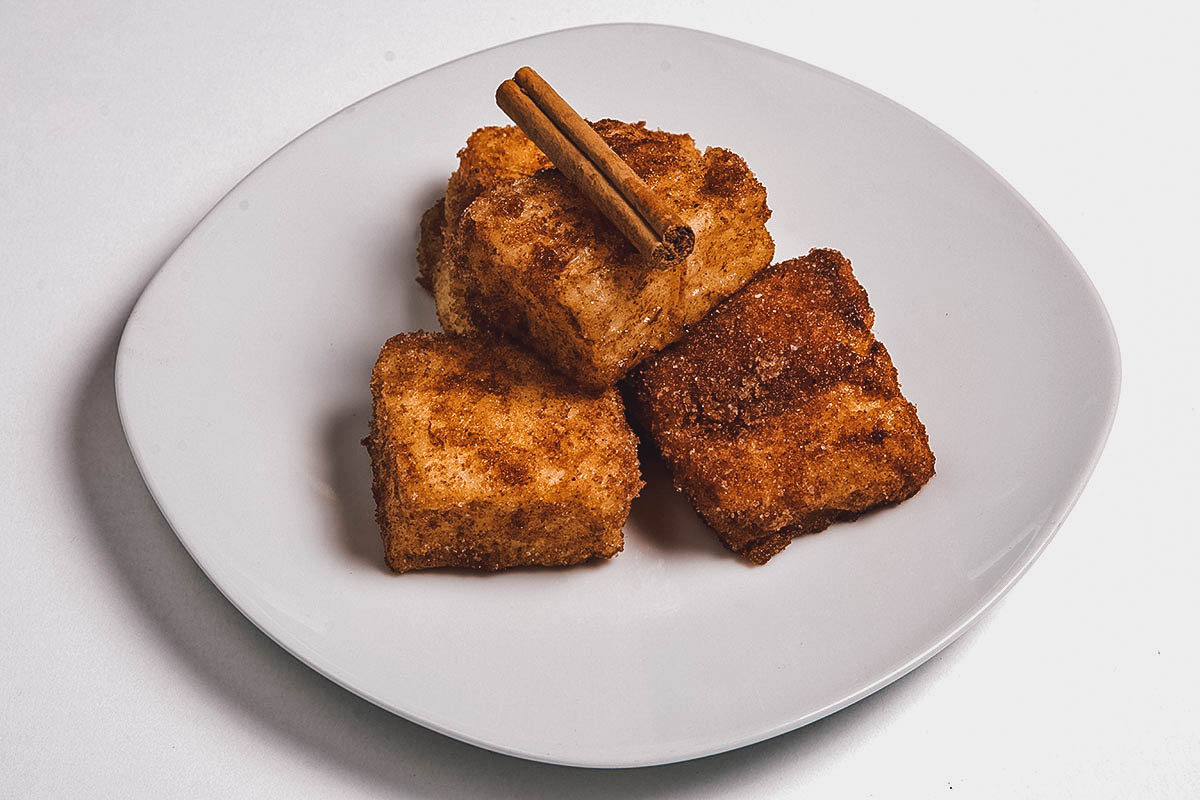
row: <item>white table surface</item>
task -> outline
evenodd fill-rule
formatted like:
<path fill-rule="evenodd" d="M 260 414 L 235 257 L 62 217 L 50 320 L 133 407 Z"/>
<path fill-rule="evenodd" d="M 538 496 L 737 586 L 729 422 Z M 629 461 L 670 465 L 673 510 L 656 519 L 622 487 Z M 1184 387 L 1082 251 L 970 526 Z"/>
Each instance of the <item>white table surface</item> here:
<path fill-rule="evenodd" d="M 799 797 L 1200 797 L 1200 531 L 1193 508 L 1200 471 L 1200 354 L 1191 334 L 1200 292 L 1197 236 L 1200 232 L 1200 12 L 1187 1 L 1123 11 L 1118 3 L 1005 2 L 986 12 L 960 2 L 818 3 L 783 11 L 762 2 L 704 2 L 685 12 L 654 2 L 507 3 L 486 11 L 462 2 L 150 3 L 130 2 L 0 2 L 0 585 L 0 796 L 297 797 Z M 235 611 L 191 562 L 143 488 L 116 417 L 112 373 L 118 334 L 138 293 L 195 221 L 238 179 L 294 136 L 361 96 L 451 58 L 537 32 L 603 21 L 674 22 L 738 38 L 809 61 L 881 91 L 946 129 L 1002 173 L 1054 226 L 1088 271 L 1111 311 L 1125 359 L 1122 402 L 1106 453 L 1073 513 L 1033 570 L 975 629 L 918 671 L 855 706 L 807 728 L 739 751 L 664 768 L 607 772 L 544 766 L 480 751 L 394 717 L 328 682 L 282 651 Z"/>

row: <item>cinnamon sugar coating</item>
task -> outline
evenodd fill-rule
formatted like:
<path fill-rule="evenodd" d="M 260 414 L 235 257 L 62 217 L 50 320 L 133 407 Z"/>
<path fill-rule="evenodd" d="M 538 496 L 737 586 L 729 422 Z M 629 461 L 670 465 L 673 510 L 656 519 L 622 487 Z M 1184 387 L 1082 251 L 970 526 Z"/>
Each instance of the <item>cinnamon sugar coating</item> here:
<path fill-rule="evenodd" d="M 525 137 L 515 128 L 478 130 L 461 154 L 460 170 L 451 179 L 445 204 L 441 254 L 429 272 L 442 326 L 451 331 L 498 330 L 525 344 L 561 371 L 594 390 L 609 386 L 642 360 L 668 344 L 771 261 L 775 246 L 764 225 L 769 216 L 765 190 L 739 156 L 720 147 L 699 152 L 690 136 L 647 129 L 645 125 L 601 119 L 592 126 L 652 189 L 673 203 L 696 234 L 696 248 L 686 261 L 669 269 L 654 269 L 604 216 L 557 170 L 542 168 L 518 142 Z M 492 180 L 462 208 L 451 202 L 452 193 L 463 199 Z M 433 252 L 433 234 L 422 237 L 422 249 Z M 452 191 L 456 183 L 469 189 Z"/>
<path fill-rule="evenodd" d="M 418 331 L 396 335 L 383 346 L 370 381 L 374 402 L 370 434 L 364 441 L 372 460 L 374 494 L 386 561 L 397 572 L 445 566 L 493 570 L 522 565 L 560 566 L 613 556 L 623 548 L 622 528 L 632 500 L 641 487 L 635 439 L 626 421 L 620 396 L 612 389 L 597 395 L 586 394 L 536 358 L 507 343 L 481 338 Z"/>
<path fill-rule="evenodd" d="M 449 178 L 445 195 L 422 216 L 417 258 L 419 270 L 418 283 L 433 292 L 440 258 L 442 254 L 447 221 L 457 220 L 468 205 L 481 193 L 500 183 L 518 178 L 552 166 L 536 145 L 515 126 L 488 126 L 477 129 L 469 136 L 466 145 L 458 151 L 459 166 Z"/>
<path fill-rule="evenodd" d="M 891 356 L 870 330 L 875 316 L 848 260 L 835 250 L 812 250 L 809 255 L 770 266 L 691 329 L 683 339 L 645 363 L 624 382 L 632 415 L 650 435 L 670 467 L 676 484 L 728 547 L 757 565 L 767 562 L 797 535 L 821 531 L 835 521 L 853 519 L 870 509 L 907 500 L 934 474 L 934 457 L 915 407 L 902 396 Z"/>

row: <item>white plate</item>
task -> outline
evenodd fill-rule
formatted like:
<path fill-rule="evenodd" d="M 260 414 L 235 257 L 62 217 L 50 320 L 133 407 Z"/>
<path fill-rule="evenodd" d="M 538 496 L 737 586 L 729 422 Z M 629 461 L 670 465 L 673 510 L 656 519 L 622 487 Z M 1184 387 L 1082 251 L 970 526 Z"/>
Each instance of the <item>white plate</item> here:
<path fill-rule="evenodd" d="M 997 175 L 947 135 L 882 96 L 804 63 L 717 36 L 676 28 L 618 24 L 555 32 L 478 53 L 396 84 L 331 117 L 281 150 L 238 185 L 199 224 L 148 287 L 128 321 L 115 370 L 121 418 L 145 481 L 184 545 L 223 593 L 273 639 L 330 679 L 400 715 L 470 743 L 537 760 L 603 767 L 646 765 L 698 757 L 762 740 L 825 716 L 898 678 L 954 639 L 1029 566 L 1067 514 L 1102 449 L 1119 393 L 1118 353 L 1107 314 L 1083 271 L 1045 222 Z M 395 576 L 382 567 L 362 437 L 368 428 L 368 375 L 381 342 L 399 330 L 437 327 L 430 300 L 412 281 L 419 216 L 440 193 L 466 135 L 479 125 L 505 122 L 492 100 L 496 85 L 525 62 L 535 65 L 586 115 L 640 120 L 739 151 L 768 188 L 778 259 L 830 245 L 848 254 L 877 311 L 877 328 L 929 430 L 939 473 L 915 498 L 898 507 L 796 542 L 765 567 L 751 568 L 726 553 L 676 494 L 658 463 L 644 464 L 648 486 L 633 507 L 624 552 L 613 561 L 566 570 L 521 570 L 489 575 L 444 570 Z"/>

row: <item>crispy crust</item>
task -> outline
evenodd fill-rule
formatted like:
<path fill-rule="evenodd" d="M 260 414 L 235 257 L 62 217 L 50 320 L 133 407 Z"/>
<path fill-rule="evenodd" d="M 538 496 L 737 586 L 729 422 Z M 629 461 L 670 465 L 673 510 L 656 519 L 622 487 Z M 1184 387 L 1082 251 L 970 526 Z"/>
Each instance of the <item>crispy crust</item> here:
<path fill-rule="evenodd" d="M 548 160 L 532 142 L 515 126 L 489 126 L 478 129 L 469 136 L 466 145 L 458 151 L 459 166 L 449 179 L 446 192 L 422 217 L 418 249 L 419 283 L 433 293 L 443 248 L 447 221 L 457 220 L 465 209 L 478 195 L 499 183 L 512 180 L 551 166 Z"/>
<path fill-rule="evenodd" d="M 520 148 L 504 162 L 500 173 L 487 172 L 496 160 L 472 152 L 475 147 L 500 145 L 497 133 L 470 144 L 460 155 L 472 191 L 494 181 L 458 213 L 447 192 L 442 253 L 431 279 L 442 327 L 452 331 L 499 330 L 526 344 L 559 369 L 593 391 L 610 385 L 640 361 L 675 340 L 683 331 L 770 262 L 775 247 L 764 225 L 770 215 L 764 189 L 739 155 L 717 147 L 700 153 L 690 136 L 646 129 L 645 125 L 601 119 L 593 127 L 652 188 L 673 202 L 698 236 L 695 252 L 685 263 L 673 269 L 654 270 L 611 224 L 556 170 L 538 168 Z M 506 143 L 529 142 L 517 130 Z M 522 165 L 530 170 L 524 176 L 512 177 Z"/>
<path fill-rule="evenodd" d="M 797 535 L 820 531 L 835 521 L 852 519 L 869 510 L 908 499 L 934 474 L 934 460 L 923 423 L 901 393 L 896 372 L 886 349 L 871 333 L 874 316 L 866 294 L 853 275 L 850 262 L 835 250 L 813 250 L 808 256 L 772 265 L 690 330 L 684 339 L 647 362 L 624 383 L 633 417 L 648 431 L 673 472 L 675 482 L 729 548 L 755 564 L 765 563 Z"/>
<path fill-rule="evenodd" d="M 493 570 L 522 565 L 564 565 L 613 556 L 623 548 L 622 528 L 633 498 L 641 487 L 634 437 L 626 422 L 620 397 L 613 389 L 594 397 L 581 392 L 569 381 L 512 345 L 478 338 L 410 331 L 391 338 L 382 349 L 371 380 L 374 405 L 370 434 L 364 441 L 373 465 L 373 487 L 386 562 L 395 571 L 451 566 Z"/>

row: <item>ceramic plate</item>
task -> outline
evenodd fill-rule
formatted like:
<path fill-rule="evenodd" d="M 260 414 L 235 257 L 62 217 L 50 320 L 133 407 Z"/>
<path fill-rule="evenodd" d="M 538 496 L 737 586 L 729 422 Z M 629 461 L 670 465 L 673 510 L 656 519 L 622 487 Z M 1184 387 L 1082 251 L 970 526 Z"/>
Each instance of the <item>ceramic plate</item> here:
<path fill-rule="evenodd" d="M 658 26 L 616 25 L 566 30 L 508 44 L 433 69 L 366 98 L 303 134 L 250 174 L 203 219 L 149 285 L 128 321 L 115 369 L 121 419 L 144 479 L 179 538 L 218 588 L 278 644 L 345 688 L 422 725 L 496 751 L 562 764 L 614 767 L 672 762 L 731 749 L 799 727 L 849 704 L 913 669 L 960 634 L 1024 572 L 1065 518 L 1101 451 L 1116 405 L 1120 372 L 1114 333 L 1098 295 L 1066 247 L 1016 192 L 977 158 L 931 124 L 869 90 L 793 59 L 710 34 Z M 851 258 L 877 312 L 877 333 L 895 358 L 905 393 L 918 406 L 937 456 L 937 476 L 905 504 L 797 541 L 765 567 L 750 567 L 726 553 L 671 487 L 660 463 L 643 464 L 647 484 L 626 527 L 626 550 L 612 561 L 571 569 L 389 574 L 374 525 L 368 458 L 358 441 L 368 431 L 370 370 L 381 343 L 400 330 L 437 327 L 431 300 L 413 281 L 419 215 L 440 195 L 468 132 L 506 121 L 492 99 L 499 82 L 525 63 L 534 65 L 587 116 L 640 120 L 742 153 L 768 189 L 778 259 L 834 246 Z"/>

